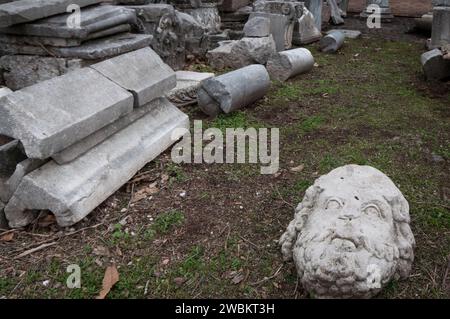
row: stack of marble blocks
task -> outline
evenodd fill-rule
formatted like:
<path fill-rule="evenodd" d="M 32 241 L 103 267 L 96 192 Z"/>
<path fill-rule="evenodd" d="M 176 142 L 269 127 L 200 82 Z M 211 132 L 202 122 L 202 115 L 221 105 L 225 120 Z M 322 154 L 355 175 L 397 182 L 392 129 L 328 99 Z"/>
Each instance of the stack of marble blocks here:
<path fill-rule="evenodd" d="M 50 0 L 46 1 L 24 0 L 10 2 L 0 5 L 0 71 L 3 75 L 4 84 L 15 91 L 31 85 L 110 58 L 118 55 L 149 46 L 153 40 L 151 35 L 133 33 L 137 23 L 136 11 L 124 7 L 101 4 L 102 0 Z M 77 20 L 77 7 L 79 11 L 79 19 Z"/>
<path fill-rule="evenodd" d="M 15 228 L 27 226 L 43 211 L 53 213 L 60 226 L 67 227 L 79 222 L 135 175 L 138 171 L 164 151 L 181 136 L 183 130 L 189 127 L 189 118 L 163 97 L 176 87 L 177 81 L 175 73 L 151 48 L 147 47 L 117 56 L 13 92 L 7 89 L 0 90 L 0 137 L 0 228 L 10 227 Z"/>

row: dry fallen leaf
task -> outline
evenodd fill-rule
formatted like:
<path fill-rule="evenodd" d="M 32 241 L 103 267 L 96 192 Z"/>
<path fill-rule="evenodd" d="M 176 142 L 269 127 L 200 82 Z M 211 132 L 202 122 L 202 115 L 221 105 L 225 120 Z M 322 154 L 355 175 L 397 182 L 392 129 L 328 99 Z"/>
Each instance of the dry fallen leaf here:
<path fill-rule="evenodd" d="M 157 193 L 159 190 L 156 185 L 157 185 L 156 181 L 155 183 L 153 183 L 148 186 L 141 189 L 135 193 L 131 202 L 134 203 L 138 202 L 152 195 Z"/>
<path fill-rule="evenodd" d="M 9 242 L 13 240 L 14 236 L 14 232 L 10 232 L 5 234 L 0 237 L 0 241 Z"/>
<path fill-rule="evenodd" d="M 97 298 L 98 299 L 105 299 L 105 298 L 113 287 L 119 280 L 119 274 L 117 269 L 115 265 L 113 265 L 106 268 L 102 286 L 102 289 Z"/>
<path fill-rule="evenodd" d="M 291 168 L 290 170 L 293 172 L 299 172 L 303 171 L 304 167 L 303 163 L 302 165 L 300 165 L 296 167 Z"/>

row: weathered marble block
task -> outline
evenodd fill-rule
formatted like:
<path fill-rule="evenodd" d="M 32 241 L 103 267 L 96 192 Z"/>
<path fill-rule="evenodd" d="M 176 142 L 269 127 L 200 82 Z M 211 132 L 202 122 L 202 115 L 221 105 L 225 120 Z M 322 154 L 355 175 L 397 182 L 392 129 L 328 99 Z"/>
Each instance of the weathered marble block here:
<path fill-rule="evenodd" d="M 198 94 L 198 100 L 200 109 L 205 113 L 211 116 L 215 116 L 222 112 L 229 113 L 240 108 L 247 106 L 263 97 L 267 92 L 270 86 L 270 80 L 269 75 L 265 67 L 261 65 L 252 65 L 224 74 L 220 76 L 202 81 Z"/>
<path fill-rule="evenodd" d="M 244 26 L 243 32 L 246 37 L 266 37 L 270 35 L 271 28 L 270 23 L 270 19 L 266 17 L 258 17 L 258 16 L 251 19 L 250 18 Z"/>
<path fill-rule="evenodd" d="M 13 55 L 17 54 L 22 55 L 30 55 L 51 56 L 61 58 L 69 58 L 90 60 L 105 59 L 139 49 L 150 46 L 152 39 L 151 35 L 142 34 L 122 33 L 103 38 L 91 40 L 83 43 L 79 46 L 73 47 L 48 47 L 25 45 L 20 45 L 7 43 L 3 43 L 0 47 L 0 54 L 9 55 Z"/>
<path fill-rule="evenodd" d="M 304 2 L 307 9 L 311 12 L 314 17 L 317 29 L 320 31 L 322 30 L 322 16 L 323 0 L 305 0 Z"/>
<path fill-rule="evenodd" d="M 319 30 L 316 26 L 315 22 L 314 17 L 310 11 L 305 7 L 303 9 L 303 15 L 299 18 L 295 24 L 293 35 L 293 39 L 292 42 L 296 45 L 308 44 L 319 40 L 323 36 Z"/>
<path fill-rule="evenodd" d="M 29 158 L 45 159 L 93 133 L 99 129 L 113 122 L 122 116 L 132 111 L 133 107 L 133 95 L 92 69 L 84 68 L 34 85 L 0 98 L 0 134 L 20 140 Z"/>
<path fill-rule="evenodd" d="M 167 101 L 162 106 L 153 109 L 146 115 L 106 140 L 75 160 L 65 165 L 59 165 L 52 161 L 29 174 L 24 178 L 5 209 L 6 216 L 11 227 L 21 227 L 30 223 L 34 217 L 33 211 L 40 210 L 48 210 L 55 214 L 59 226 L 69 226 L 75 224 L 86 216 L 130 179 L 135 173 L 165 150 L 181 136 L 173 134 L 176 128 L 189 128 L 189 121 L 188 117 Z"/>
<path fill-rule="evenodd" d="M 436 6 L 438 7 L 434 7 L 433 12 L 432 36 L 431 39 L 431 48 L 439 48 L 446 44 L 450 44 L 450 7 L 442 7 Z"/>
<path fill-rule="evenodd" d="M 0 201 L 0 229 L 5 230 L 7 230 L 9 227 L 4 211 L 5 204 L 4 203 Z"/>
<path fill-rule="evenodd" d="M 156 98 L 164 95 L 176 86 L 176 76 L 174 71 L 166 64 L 162 60 L 151 48 L 144 48 L 142 49 L 118 56 L 90 66 L 107 78 L 133 94 L 135 107 L 141 106 L 148 103 Z"/>
<path fill-rule="evenodd" d="M 75 4 L 82 7 L 99 3 L 104 0 L 21 0 L 0 5 L 0 27 L 6 27 L 21 23 L 29 22 L 66 12 L 67 8 L 70 4 Z"/>
<path fill-rule="evenodd" d="M 1 33 L 32 36 L 78 39 L 87 39 L 92 34 L 124 24 L 134 25 L 137 23 L 135 11 L 123 7 L 106 5 L 104 6 L 93 6 L 81 9 L 80 15 L 80 27 L 75 28 L 67 25 L 68 18 L 70 17 L 71 13 L 57 15 L 44 19 L 29 23 L 12 26 L 14 27 L 0 29 Z"/>
<path fill-rule="evenodd" d="M 84 154 L 94 147 L 121 130 L 130 125 L 147 114 L 153 109 L 164 107 L 166 100 L 162 98 L 157 98 L 140 107 L 135 108 L 133 111 L 121 117 L 114 122 L 102 128 L 58 153 L 52 155 L 52 159 L 57 163 L 61 165 L 66 164 L 76 159 Z"/>
<path fill-rule="evenodd" d="M 337 4 L 336 0 L 327 0 L 331 10 L 331 16 L 333 24 L 338 25 L 343 24 L 344 22 L 344 20 L 341 15 L 341 11 L 338 5 Z"/>
<path fill-rule="evenodd" d="M 334 29 L 327 31 L 327 35 L 328 34 L 335 32 L 341 32 L 344 34 L 345 38 L 354 39 L 356 39 L 360 37 L 362 33 L 358 30 L 357 30 L 339 29 Z"/>
<path fill-rule="evenodd" d="M 256 63 L 261 64 L 265 64 L 271 55 L 276 52 L 276 46 L 271 34 L 270 36 L 257 38 L 255 37 L 245 37 L 240 40 L 234 40 L 219 42 L 219 47 L 210 51 L 206 55 L 209 63 L 214 69 L 219 70 L 227 68 L 231 68 L 235 69 Z"/>
<path fill-rule="evenodd" d="M 369 9 L 372 5 L 376 5 L 379 6 L 380 10 L 379 11 L 379 18 L 388 22 L 394 18 L 394 17 L 391 11 L 389 3 L 389 0 L 367 0 L 367 4 L 366 7 L 361 14 L 361 17 L 366 18 L 369 16 L 373 16 L 375 13 L 374 11 Z"/>
<path fill-rule="evenodd" d="M 0 76 L 2 73 L 6 85 L 13 90 L 18 90 L 35 84 L 67 73 L 84 67 L 90 64 L 88 60 L 63 58 L 47 57 L 31 55 L 6 55 L 1 57 L 0 58 Z"/>

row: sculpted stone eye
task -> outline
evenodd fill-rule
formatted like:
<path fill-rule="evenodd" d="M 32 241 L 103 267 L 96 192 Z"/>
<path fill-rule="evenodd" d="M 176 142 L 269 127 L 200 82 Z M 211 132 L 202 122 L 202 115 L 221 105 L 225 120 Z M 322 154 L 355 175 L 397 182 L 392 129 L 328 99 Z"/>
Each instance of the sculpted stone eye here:
<path fill-rule="evenodd" d="M 379 208 L 375 205 L 368 205 L 364 210 L 364 211 L 367 215 L 371 215 L 377 217 L 382 218 L 384 217 Z"/>
<path fill-rule="evenodd" d="M 327 202 L 326 207 L 326 209 L 338 209 L 342 208 L 342 206 L 341 202 L 335 199 L 331 199 Z"/>

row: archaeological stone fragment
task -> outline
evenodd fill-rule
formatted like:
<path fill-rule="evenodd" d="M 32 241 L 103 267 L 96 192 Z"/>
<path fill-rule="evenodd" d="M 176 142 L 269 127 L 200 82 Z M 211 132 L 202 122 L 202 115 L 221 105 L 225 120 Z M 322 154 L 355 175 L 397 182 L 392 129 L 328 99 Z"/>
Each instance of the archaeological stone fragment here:
<path fill-rule="evenodd" d="M 265 37 L 245 37 L 239 40 L 232 40 L 219 42 L 219 47 L 209 51 L 206 56 L 210 65 L 217 70 L 228 68 L 238 69 L 251 64 L 265 64 L 271 55 L 276 52 L 276 47 L 272 35 Z"/>
<path fill-rule="evenodd" d="M 450 6 L 444 7 L 436 6 L 433 10 L 433 22 L 432 26 L 431 49 L 437 48 L 441 48 L 444 44 L 450 44 Z"/>
<path fill-rule="evenodd" d="M 386 175 L 371 166 L 347 165 L 336 169 L 316 180 L 312 186 L 308 188 L 302 201 L 295 210 L 295 216 L 280 239 L 284 260 L 294 260 L 300 282 L 307 291 L 317 298 L 369 298 L 376 295 L 393 280 L 405 279 L 409 276 L 414 258 L 415 239 L 410 227 L 409 205 L 400 191 Z"/>
<path fill-rule="evenodd" d="M 98 36 L 91 36 L 91 35 L 123 24 L 136 25 L 136 15 L 134 11 L 120 6 L 114 6 L 107 5 L 103 6 L 91 6 L 80 10 L 80 25 L 76 27 L 72 26 L 67 22 L 72 13 L 68 13 L 52 16 L 48 18 L 29 23 L 17 25 L 9 28 L 0 29 L 1 33 L 30 36 L 47 37 L 75 39 L 91 39 Z"/>
<path fill-rule="evenodd" d="M 178 134 L 177 128 L 187 129 L 189 125 L 188 117 L 167 101 L 130 125 L 107 139 L 70 163 L 63 165 L 59 165 L 55 162 L 51 161 L 38 169 L 25 176 L 9 202 L 5 208 L 5 213 L 10 227 L 14 228 L 26 226 L 35 218 L 35 212 L 41 210 L 48 210 L 54 214 L 59 225 L 64 227 L 73 225 L 86 216 L 130 179 L 139 170 L 180 138 L 182 133 Z"/>
<path fill-rule="evenodd" d="M 247 106 L 263 97 L 267 92 L 270 86 L 270 80 L 269 75 L 266 69 L 263 65 L 252 65 L 224 74 L 220 76 L 202 81 L 198 94 L 198 101 L 200 109 L 206 114 L 211 116 L 215 116 L 222 112 L 229 113 L 243 107 Z"/>
<path fill-rule="evenodd" d="M 78 5 L 80 7 L 96 4 L 101 2 L 104 0 L 21 0 L 0 5 L 0 27 L 8 27 L 15 24 L 29 22 L 51 16 L 66 12 L 68 6 L 72 4 Z"/>
<path fill-rule="evenodd" d="M 297 45 L 308 44 L 319 40 L 323 36 L 319 30 L 316 26 L 314 19 L 314 17 L 310 11 L 304 6 L 302 16 L 298 20 L 295 25 L 294 29 L 292 42 Z"/>
<path fill-rule="evenodd" d="M 109 80 L 93 69 L 83 68 L 20 90 L 0 98 L 0 134 L 20 140 L 24 147 L 26 155 L 31 158 L 44 159 L 64 149 L 116 120 L 122 116 L 132 111 L 133 107 L 133 95 Z"/>
<path fill-rule="evenodd" d="M 163 95 L 168 92 L 176 86 L 176 76 L 174 71 L 166 64 L 162 60 L 153 50 L 148 47 L 142 49 L 118 56 L 90 66 L 104 76 L 125 89 L 133 93 L 134 97 L 135 107 L 141 106 L 148 103 L 154 99 Z"/>
<path fill-rule="evenodd" d="M 177 82 L 177 86 L 169 92 L 166 96 L 169 100 L 171 102 L 178 107 L 185 106 L 197 103 L 198 91 L 201 81 L 214 77 L 214 73 L 195 72 L 189 71 L 176 71 Z"/>
<path fill-rule="evenodd" d="M 297 75 L 308 72 L 314 67 L 314 58 L 309 50 L 305 48 L 292 49 L 294 50 L 283 51 L 273 55 L 267 62 L 267 69 L 269 73 L 271 78 L 280 81 L 285 81 L 290 78 Z"/>
<path fill-rule="evenodd" d="M 270 35 L 270 19 L 266 17 L 260 17 L 256 16 L 251 19 L 250 18 L 244 26 L 244 27 L 243 31 L 245 36 L 248 37 L 266 37 Z"/>
<path fill-rule="evenodd" d="M 424 53 L 421 57 L 421 62 L 423 70 L 427 79 L 432 80 L 441 80 L 445 79 L 450 78 L 450 60 L 444 58 L 443 52 L 439 49 L 435 49 Z"/>
<path fill-rule="evenodd" d="M 367 0 L 365 8 L 361 14 L 360 13 L 361 17 L 366 18 L 370 16 L 373 17 L 378 17 L 384 21 L 387 22 L 391 21 L 394 17 L 391 10 L 389 2 L 389 0 Z M 373 9 L 376 8 L 378 9 Z"/>
<path fill-rule="evenodd" d="M 327 34 L 331 33 L 336 32 L 336 31 L 341 32 L 344 34 L 345 38 L 354 39 L 356 39 L 360 37 L 362 33 L 358 30 L 357 30 L 339 29 L 333 29 L 329 31 L 327 31 Z"/>
<path fill-rule="evenodd" d="M 320 49 L 322 52 L 329 53 L 334 53 L 338 51 L 342 46 L 344 44 L 345 36 L 343 32 L 339 31 L 335 31 L 328 34 L 321 39 L 320 44 Z"/>

